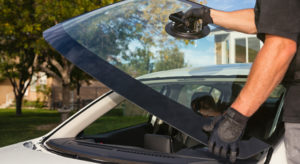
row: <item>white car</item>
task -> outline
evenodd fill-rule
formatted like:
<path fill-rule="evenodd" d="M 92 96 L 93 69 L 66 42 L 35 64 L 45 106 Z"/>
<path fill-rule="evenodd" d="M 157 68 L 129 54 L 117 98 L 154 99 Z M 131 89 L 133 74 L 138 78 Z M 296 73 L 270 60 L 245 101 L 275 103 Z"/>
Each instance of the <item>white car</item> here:
<path fill-rule="evenodd" d="M 220 111 L 224 110 L 235 98 L 245 83 L 251 64 L 236 64 L 232 65 L 225 65 L 178 69 L 147 74 L 138 78 L 144 84 L 154 89 L 154 95 L 141 94 L 138 98 L 147 103 L 150 99 L 154 100 L 154 111 L 139 107 L 113 90 L 98 98 L 46 135 L 40 138 L 20 143 L 0 149 L 1 163 L 62 163 L 92 163 L 96 162 L 103 163 L 109 162 L 116 163 L 202 163 L 222 163 L 227 161 L 208 152 L 205 145 L 198 139 L 207 141 L 207 135 L 201 127 L 205 121 L 205 117 L 199 115 L 190 109 L 191 99 L 196 96 L 210 95 L 215 101 Z M 263 163 L 267 160 L 273 163 L 284 163 L 285 159 L 282 138 L 283 125 L 280 119 L 283 100 L 284 86 L 279 86 L 269 99 L 263 104 L 261 108 L 249 121 L 243 140 L 253 145 L 243 145 L 252 149 L 246 158 L 237 160 L 237 163 Z M 120 106 L 123 106 L 123 111 L 121 121 L 127 118 L 135 119 L 139 118 L 136 125 L 101 133 L 88 132 L 99 126 L 107 126 L 97 123 L 111 111 L 119 112 Z M 249 137 L 255 137 L 259 140 L 249 141 Z"/>
<path fill-rule="evenodd" d="M 129 0 L 96 10 L 61 23 L 45 31 L 44 38 L 49 44 L 71 62 L 107 86 L 112 90 L 98 98 L 47 134 L 39 138 L 9 146 L 0 149 L 0 155 L 1 163 L 13 164 L 20 163 L 122 163 L 227 163 L 227 159 L 216 156 L 209 152 L 206 147 L 209 134 L 202 130 L 202 126 L 210 122 L 212 118 L 221 114 L 235 99 L 244 85 L 252 64 L 230 64 L 216 65 L 223 63 L 243 61 L 250 62 L 259 45 L 252 37 L 238 38 L 233 43 L 226 39 L 232 34 L 224 29 L 222 34 L 216 29 L 212 29 L 212 33 L 206 37 L 195 41 L 180 40 L 167 35 L 164 28 L 168 21 L 168 15 L 180 11 L 185 11 L 191 7 L 201 7 L 201 5 L 190 1 L 182 0 L 166 0 L 158 1 L 136 0 Z M 240 144 L 236 163 L 286 163 L 284 145 L 282 140 L 284 129 L 281 119 L 285 89 L 284 85 L 279 85 L 249 121 L 243 138 Z M 212 0 L 211 7 L 220 8 L 227 6 Z M 246 8 L 249 2 L 236 2 Z M 235 45 L 235 51 L 232 56 L 230 45 Z M 199 67 L 188 67 L 196 64 L 203 65 Z M 107 124 L 103 123 L 105 119 Z"/>

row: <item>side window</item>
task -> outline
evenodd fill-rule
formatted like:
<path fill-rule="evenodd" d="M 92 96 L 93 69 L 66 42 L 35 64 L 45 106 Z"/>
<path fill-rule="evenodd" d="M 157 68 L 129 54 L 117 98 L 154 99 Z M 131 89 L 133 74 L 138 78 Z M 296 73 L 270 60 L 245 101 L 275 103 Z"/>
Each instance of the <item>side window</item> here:
<path fill-rule="evenodd" d="M 269 98 L 280 98 L 281 94 L 282 95 L 285 90 L 285 88 L 281 85 L 280 85 L 274 89 L 270 95 Z"/>
<path fill-rule="evenodd" d="M 94 122 L 84 130 L 84 136 L 99 134 L 128 127 L 148 122 L 149 116 L 148 112 L 144 110 L 136 105 L 132 103 L 127 100 L 125 100 L 113 109 L 111 110 L 107 113 Z"/>
<path fill-rule="evenodd" d="M 191 98 L 195 90 L 198 90 L 196 89 L 200 86 L 198 85 L 185 85 L 182 89 L 180 93 L 179 94 L 178 98 L 178 102 L 187 107 L 190 108 Z"/>
<path fill-rule="evenodd" d="M 158 92 L 161 92 L 163 89 L 163 85 L 150 85 L 151 88 Z"/>
<path fill-rule="evenodd" d="M 189 108 L 191 107 L 191 103 L 193 95 L 196 93 L 206 93 L 210 94 L 213 98 L 215 102 L 219 102 L 217 101 L 219 100 L 221 95 L 221 91 L 215 88 L 210 87 L 212 86 L 200 85 L 188 85 L 184 86 L 179 94 L 178 98 L 178 102 L 184 105 Z"/>

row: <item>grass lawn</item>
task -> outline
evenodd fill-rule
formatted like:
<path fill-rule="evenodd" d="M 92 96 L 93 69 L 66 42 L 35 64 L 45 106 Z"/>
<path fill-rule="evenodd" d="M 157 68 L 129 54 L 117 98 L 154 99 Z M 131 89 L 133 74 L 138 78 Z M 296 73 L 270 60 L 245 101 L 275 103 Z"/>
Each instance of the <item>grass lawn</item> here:
<path fill-rule="evenodd" d="M 60 123 L 60 114 L 56 111 L 47 110 L 41 109 L 22 109 L 23 115 L 21 116 L 15 116 L 15 109 L 0 109 L 0 147 L 8 145 L 22 141 L 34 138 L 41 136 L 45 134 L 55 127 Z"/>
<path fill-rule="evenodd" d="M 15 116 L 15 109 L 0 109 L 0 147 L 27 140 L 35 138 L 41 136 L 45 134 L 57 126 L 60 122 L 60 115 L 57 111 L 41 109 L 22 109 L 23 115 L 21 116 Z M 140 123 L 145 122 L 149 119 L 144 116 L 124 116 L 120 111 L 122 110 L 113 110 L 108 113 L 96 121 L 85 130 L 85 134 L 97 134 L 121 128 L 139 124 Z"/>

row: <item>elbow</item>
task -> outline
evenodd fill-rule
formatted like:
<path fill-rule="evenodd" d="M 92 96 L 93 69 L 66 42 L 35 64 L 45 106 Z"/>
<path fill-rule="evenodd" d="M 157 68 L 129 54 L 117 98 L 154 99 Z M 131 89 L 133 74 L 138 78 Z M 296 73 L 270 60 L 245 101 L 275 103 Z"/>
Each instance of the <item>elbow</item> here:
<path fill-rule="evenodd" d="M 253 22 L 249 23 L 252 25 L 248 26 L 248 28 L 246 32 L 248 34 L 257 34 L 257 30 L 256 26 Z"/>
<path fill-rule="evenodd" d="M 297 43 L 295 41 L 288 38 L 283 37 L 274 35 L 267 34 L 266 37 L 265 44 L 269 44 L 272 45 L 273 48 L 279 50 L 285 56 L 294 56 L 297 50 Z"/>
<path fill-rule="evenodd" d="M 255 26 L 254 28 L 249 29 L 248 34 L 257 34 L 257 30 Z"/>
<path fill-rule="evenodd" d="M 294 56 L 297 50 L 297 45 L 295 41 L 288 39 L 286 39 L 282 41 L 281 44 L 280 48 L 285 52 L 286 52 L 286 54 L 290 56 Z"/>
<path fill-rule="evenodd" d="M 251 30 L 247 31 L 247 34 L 257 34 L 256 28 L 255 30 Z"/>

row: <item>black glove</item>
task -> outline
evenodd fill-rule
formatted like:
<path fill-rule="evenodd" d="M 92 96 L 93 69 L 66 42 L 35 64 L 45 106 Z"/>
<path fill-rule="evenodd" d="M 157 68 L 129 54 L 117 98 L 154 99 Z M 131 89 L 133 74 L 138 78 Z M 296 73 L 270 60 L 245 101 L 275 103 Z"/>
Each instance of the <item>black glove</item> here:
<path fill-rule="evenodd" d="M 204 125 L 203 128 L 205 131 L 212 132 L 209 140 L 208 145 L 209 151 L 215 154 L 223 157 L 227 158 L 229 154 L 229 158 L 231 162 L 235 162 L 238 150 L 239 142 L 242 136 L 248 120 L 249 118 L 243 115 L 234 109 L 232 108 L 228 108 L 222 116 L 217 117 L 213 120 L 211 124 L 207 125 Z"/>
<path fill-rule="evenodd" d="M 182 18 L 186 25 L 186 26 L 190 26 L 189 25 L 192 19 L 193 20 L 198 19 L 202 19 L 203 23 L 203 25 L 205 25 L 213 23 L 213 21 L 210 15 L 210 8 L 204 6 L 200 8 L 192 8 L 190 9 L 186 12 L 184 14 Z"/>

